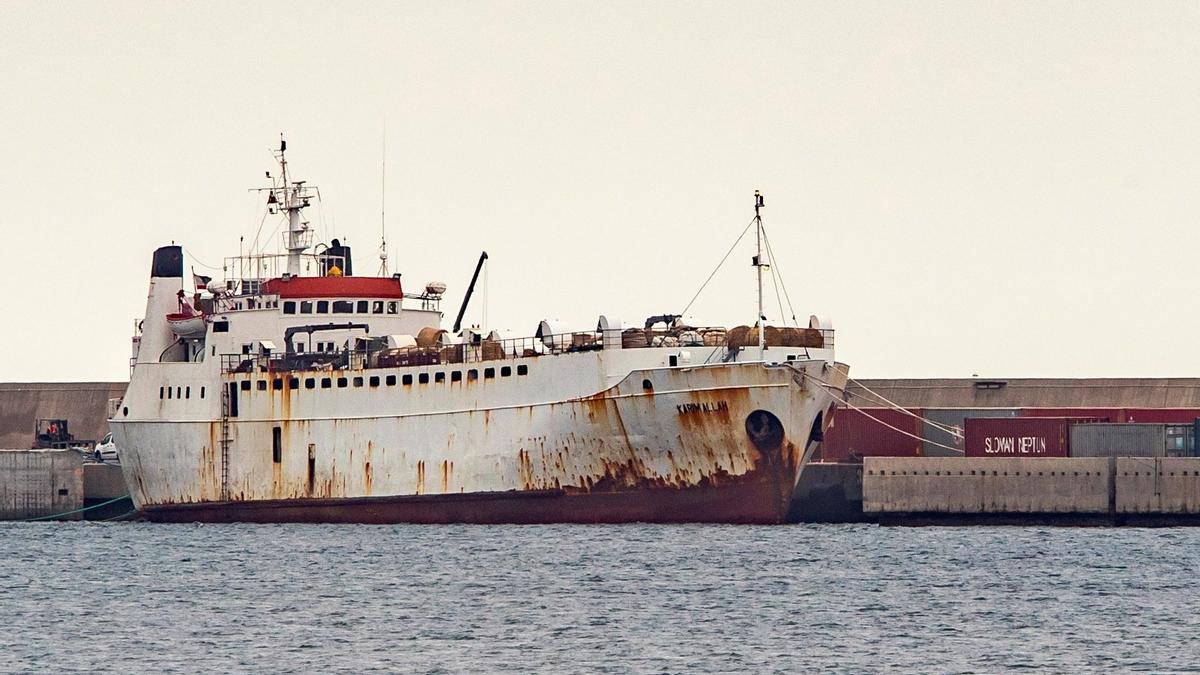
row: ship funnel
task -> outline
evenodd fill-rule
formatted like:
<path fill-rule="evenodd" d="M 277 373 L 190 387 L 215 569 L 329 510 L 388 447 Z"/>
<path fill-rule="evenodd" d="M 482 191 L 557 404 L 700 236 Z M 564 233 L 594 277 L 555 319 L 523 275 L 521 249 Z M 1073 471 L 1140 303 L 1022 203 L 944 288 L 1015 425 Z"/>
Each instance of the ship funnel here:
<path fill-rule="evenodd" d="M 182 247 L 177 245 L 158 247 L 153 256 L 151 274 L 151 278 L 183 278 L 183 262 Z"/>
<path fill-rule="evenodd" d="M 137 362 L 158 362 L 166 349 L 177 341 L 167 324 L 166 315 L 178 311 L 178 295 L 183 289 L 183 248 L 177 245 L 159 247 L 153 254 L 149 290 Z"/>

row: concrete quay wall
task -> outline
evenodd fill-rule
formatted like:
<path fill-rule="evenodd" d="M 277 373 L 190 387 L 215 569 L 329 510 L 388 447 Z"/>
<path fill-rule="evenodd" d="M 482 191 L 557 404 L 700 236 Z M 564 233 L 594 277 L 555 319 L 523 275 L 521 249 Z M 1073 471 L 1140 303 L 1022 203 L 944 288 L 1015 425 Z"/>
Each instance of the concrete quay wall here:
<path fill-rule="evenodd" d="M 1081 513 L 1106 514 L 1111 510 L 1109 497 L 1112 474 L 1108 458 L 908 458 L 868 457 L 864 459 L 863 482 L 864 512 L 871 513 Z"/>
<path fill-rule="evenodd" d="M 863 513 L 887 521 L 889 516 L 937 517 L 968 516 L 1047 516 L 1046 520 L 1078 518 L 1082 521 L 1200 523 L 1200 458 L 903 458 L 869 457 L 863 463 Z"/>
<path fill-rule="evenodd" d="M 23 520 L 53 515 L 81 509 L 84 503 L 83 457 L 74 450 L 0 450 L 0 520 Z M 60 518 L 66 520 L 78 520 L 83 518 L 83 513 L 75 513 Z"/>
<path fill-rule="evenodd" d="M 1144 457 L 1124 457 L 1115 459 L 1116 482 L 1115 507 L 1117 514 L 1200 514 L 1200 458 Z"/>

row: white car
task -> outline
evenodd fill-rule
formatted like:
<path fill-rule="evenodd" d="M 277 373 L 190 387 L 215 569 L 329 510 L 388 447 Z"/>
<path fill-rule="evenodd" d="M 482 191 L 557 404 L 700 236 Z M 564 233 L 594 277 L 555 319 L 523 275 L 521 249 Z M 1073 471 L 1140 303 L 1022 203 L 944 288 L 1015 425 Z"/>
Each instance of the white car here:
<path fill-rule="evenodd" d="M 93 454 L 96 460 L 102 462 L 119 462 L 119 458 L 116 445 L 113 439 L 113 435 L 110 431 L 95 447 Z"/>

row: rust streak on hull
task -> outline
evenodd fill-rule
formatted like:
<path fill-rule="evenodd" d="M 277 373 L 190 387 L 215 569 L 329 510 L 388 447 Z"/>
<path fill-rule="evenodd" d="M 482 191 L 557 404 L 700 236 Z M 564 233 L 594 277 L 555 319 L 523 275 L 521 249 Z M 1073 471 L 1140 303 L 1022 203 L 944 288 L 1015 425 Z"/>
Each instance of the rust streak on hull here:
<path fill-rule="evenodd" d="M 777 524 L 783 522 L 787 511 L 787 499 L 780 499 L 781 485 L 771 476 L 758 473 L 691 488 L 598 492 L 539 490 L 418 496 L 207 503 L 146 507 L 143 515 L 155 522 L 361 523 L 366 524 L 421 523 L 535 524 L 540 523 L 612 523 L 635 522 L 672 523 L 698 522 L 742 524 Z"/>

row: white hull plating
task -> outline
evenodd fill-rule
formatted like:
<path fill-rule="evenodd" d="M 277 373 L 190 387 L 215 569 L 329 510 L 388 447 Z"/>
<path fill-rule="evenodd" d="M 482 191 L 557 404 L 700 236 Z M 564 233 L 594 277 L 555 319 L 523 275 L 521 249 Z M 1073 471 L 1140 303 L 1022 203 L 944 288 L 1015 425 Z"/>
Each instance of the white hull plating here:
<path fill-rule="evenodd" d="M 649 369 L 632 372 L 617 385 L 585 396 L 552 399 L 536 396 L 537 372 L 552 367 L 560 374 L 591 369 L 595 380 L 604 361 L 597 352 L 455 366 L 396 370 L 397 380 L 426 371 L 478 369 L 531 362 L 529 376 L 390 386 L 382 384 L 393 371 L 381 371 L 379 387 L 303 388 L 308 376 L 319 382 L 331 373 L 289 373 L 278 391 L 270 373 L 231 375 L 239 416 L 231 421 L 228 453 L 221 453 L 221 419 L 191 420 L 113 421 L 124 454 L 122 464 L 136 504 L 153 516 L 154 507 L 283 500 L 376 498 L 554 491 L 576 494 L 635 492 L 643 500 L 653 491 L 676 491 L 745 479 L 770 468 L 777 495 L 747 519 L 739 508 L 692 513 L 663 512 L 661 520 L 777 521 L 783 517 L 814 428 L 821 429 L 834 399 L 818 380 L 838 389 L 844 384 L 845 369 L 814 360 L 773 367 L 757 363 Z M 779 419 L 785 435 L 772 447 L 758 447 L 747 429 L 747 418 L 756 411 L 767 411 Z M 438 406 L 440 394 L 469 405 L 459 409 Z M 552 521 L 561 519 L 552 511 L 525 520 Z M 561 385 L 579 389 L 579 379 Z M 294 376 L 302 388 L 287 387 Z M 331 375 L 361 376 L 363 371 Z M 504 405 L 503 398 L 523 401 Z"/>

